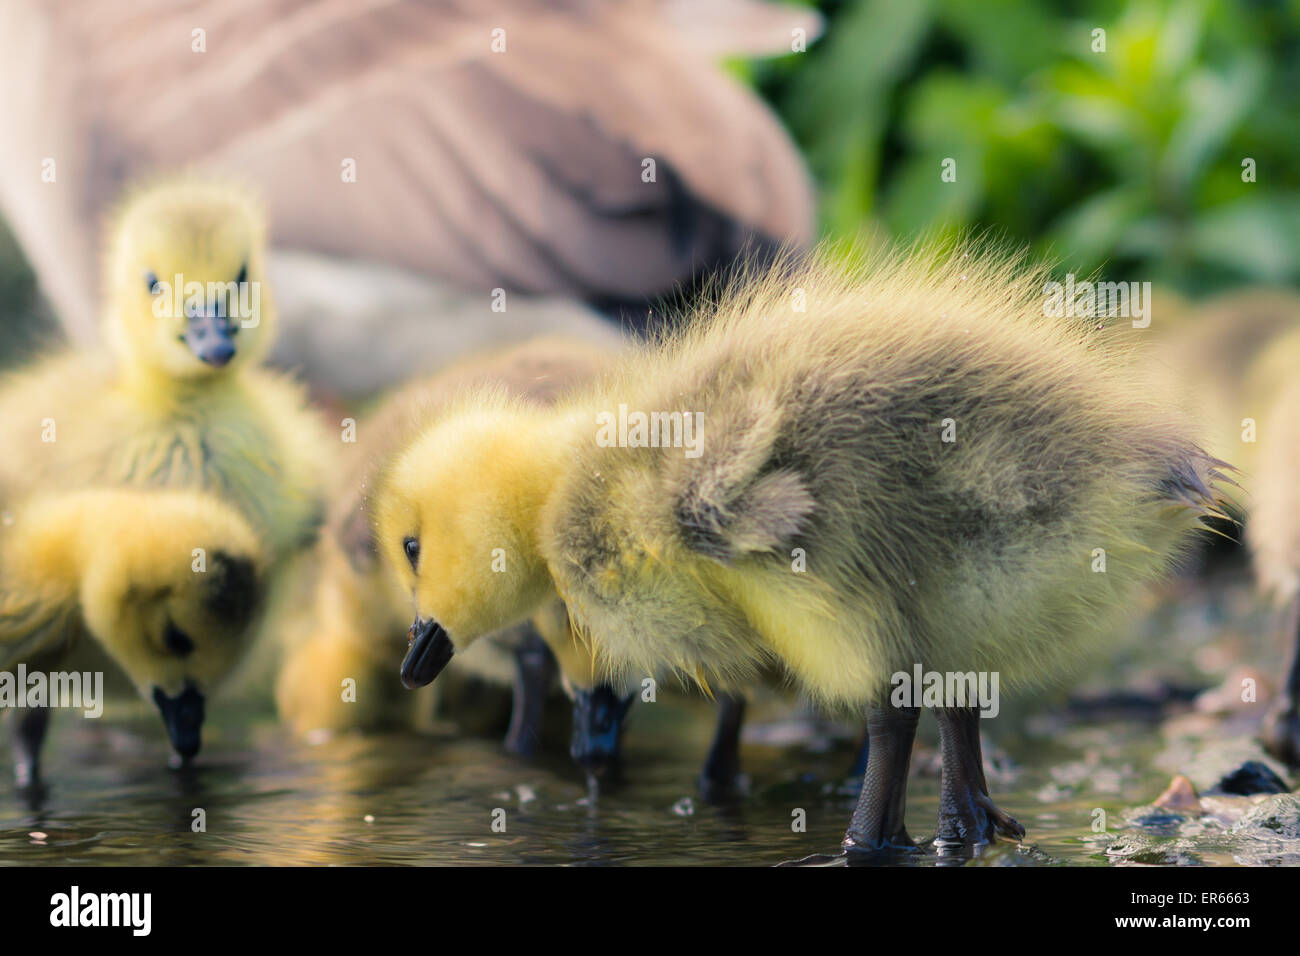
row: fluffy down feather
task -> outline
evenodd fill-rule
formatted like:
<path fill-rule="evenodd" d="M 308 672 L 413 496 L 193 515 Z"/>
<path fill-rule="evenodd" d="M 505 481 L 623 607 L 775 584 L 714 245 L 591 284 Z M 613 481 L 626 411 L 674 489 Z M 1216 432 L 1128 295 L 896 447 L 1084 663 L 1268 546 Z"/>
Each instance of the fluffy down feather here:
<path fill-rule="evenodd" d="M 857 705 L 882 698 L 891 674 L 919 663 L 934 671 L 994 670 L 1010 683 L 1034 683 L 1060 672 L 1105 630 L 1106 615 L 1167 569 L 1200 516 L 1213 511 L 1218 462 L 1200 450 L 1185 424 L 1142 379 L 1118 332 L 1044 315 L 1044 270 L 966 246 L 946 255 L 929 248 L 851 262 L 780 268 L 725 289 L 679 335 L 630 356 L 595 387 L 550 411 L 523 407 L 497 392 L 468 396 L 411 444 L 390 469 L 380 507 L 380 541 L 416 598 L 419 613 L 443 624 L 457 649 L 523 615 L 557 587 L 581 632 L 593 641 L 603 671 L 624 677 L 650 673 L 665 663 L 706 683 L 744 684 L 768 661 L 780 662 L 811 693 L 827 703 Z M 622 405 L 633 411 L 700 414 L 700 455 L 691 458 L 682 447 L 601 447 L 599 415 Z M 414 534 L 429 560 L 418 572 L 400 568 L 401 541 Z M 484 574 L 492 546 L 516 556 L 513 575 Z M 1099 549 L 1105 553 L 1105 573 L 1093 572 Z"/>

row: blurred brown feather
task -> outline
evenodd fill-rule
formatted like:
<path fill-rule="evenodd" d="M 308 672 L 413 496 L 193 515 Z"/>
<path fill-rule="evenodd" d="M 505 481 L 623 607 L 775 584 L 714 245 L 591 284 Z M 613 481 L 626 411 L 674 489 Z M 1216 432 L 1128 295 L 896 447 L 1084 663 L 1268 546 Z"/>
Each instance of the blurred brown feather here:
<path fill-rule="evenodd" d="M 737 50 L 751 53 L 797 28 L 818 31 L 815 13 L 734 0 L 699 3 L 697 18 L 677 0 L 423 0 L 359 3 L 334 0 L 146 0 L 128 5 L 97 0 L 0 0 L 0 116 L 11 143 L 0 158 L 0 202 L 71 336 L 83 341 L 94 335 L 100 212 L 130 180 L 189 164 L 245 178 L 262 191 L 269 205 L 274 247 L 390 265 L 477 292 L 482 321 L 493 321 L 484 292 L 495 288 L 614 306 L 664 294 L 748 247 L 807 243 L 813 232 L 809 179 L 794 146 L 764 104 L 710 60 L 734 33 Z M 357 344 L 346 338 L 313 358 L 327 374 Z M 289 327 L 310 318 L 293 314 L 293 295 L 282 297 Z M 656 182 L 641 182 L 644 158 L 656 159 Z M 492 53 L 492 30 L 505 29 L 506 53 Z M 42 182 L 42 161 L 56 161 L 57 182 Z M 356 160 L 356 182 L 342 182 L 343 160 Z M 204 30 L 205 53 L 192 50 L 192 32 Z"/>

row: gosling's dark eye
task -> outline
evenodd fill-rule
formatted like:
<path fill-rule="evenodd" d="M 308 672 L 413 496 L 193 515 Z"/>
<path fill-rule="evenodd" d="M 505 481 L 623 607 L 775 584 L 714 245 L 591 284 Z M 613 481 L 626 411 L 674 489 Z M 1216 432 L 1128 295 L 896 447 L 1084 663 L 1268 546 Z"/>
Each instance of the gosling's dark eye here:
<path fill-rule="evenodd" d="M 244 284 L 247 280 L 247 265 L 245 262 L 241 267 L 238 275 L 234 281 L 238 284 Z"/>
<path fill-rule="evenodd" d="M 183 657 L 187 656 L 194 651 L 194 644 L 190 637 L 169 621 L 166 626 L 163 636 L 164 643 L 168 651 L 178 656 Z"/>
<path fill-rule="evenodd" d="M 157 295 L 161 290 L 159 282 L 155 274 L 151 271 L 147 271 L 144 277 L 147 288 L 151 295 Z"/>
<path fill-rule="evenodd" d="M 420 554 L 420 547 L 419 542 L 416 538 L 407 536 L 403 541 L 403 546 L 405 554 L 413 570 L 417 570 L 417 567 Z"/>

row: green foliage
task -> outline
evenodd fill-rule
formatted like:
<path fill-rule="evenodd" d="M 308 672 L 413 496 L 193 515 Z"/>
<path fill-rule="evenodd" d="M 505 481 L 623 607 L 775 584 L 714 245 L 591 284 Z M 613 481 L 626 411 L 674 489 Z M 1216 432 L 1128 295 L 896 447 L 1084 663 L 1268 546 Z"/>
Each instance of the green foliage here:
<path fill-rule="evenodd" d="M 881 227 L 898 237 L 989 228 L 1087 272 L 1103 266 L 1110 274 L 1167 283 L 1194 293 L 1241 282 L 1300 281 L 1300 137 L 1296 100 L 1300 87 L 1300 3 L 1271 0 L 1092 0 L 1049 5 L 1035 0 L 822 0 L 827 30 L 809 52 L 754 66 L 751 79 L 780 112 L 808 157 L 820 187 L 824 231 L 839 237 Z M 941 182 L 942 163 L 955 159 L 956 181 Z M 1256 182 L 1243 182 L 1243 161 L 1254 160 Z M 1096 49 L 1098 28 L 1105 31 L 1105 50 Z"/>

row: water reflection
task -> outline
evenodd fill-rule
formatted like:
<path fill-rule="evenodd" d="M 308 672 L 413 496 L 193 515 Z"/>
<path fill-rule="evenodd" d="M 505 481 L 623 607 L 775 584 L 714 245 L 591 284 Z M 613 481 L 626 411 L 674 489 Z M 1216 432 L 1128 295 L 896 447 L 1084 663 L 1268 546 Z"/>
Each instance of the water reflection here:
<path fill-rule="evenodd" d="M 711 729 L 707 709 L 683 713 L 629 729 L 626 780 L 594 797 L 562 749 L 522 763 L 491 738 L 416 735 L 339 736 L 313 746 L 293 740 L 269 719 L 222 727 L 197 762 L 181 769 L 166 768 L 166 746 L 153 721 L 63 725 L 47 756 L 43 793 L 0 788 L 0 864 L 442 865 L 453 864 L 614 865 L 649 864 L 800 865 L 1111 865 L 1148 860 L 1168 838 L 1154 831 L 1138 840 L 1090 831 L 1093 810 L 1102 805 L 1118 821 L 1123 807 L 1147 802 L 1164 787 L 1165 776 L 1150 767 L 1151 733 L 1128 725 L 1081 730 L 1076 750 L 1061 740 L 1016 742 L 1012 751 L 1022 769 L 999 786 L 999 803 L 1026 823 L 1032 843 L 1021 847 L 1006 844 L 965 852 L 937 852 L 928 842 L 938 812 L 938 782 L 919 751 L 908 799 L 907 825 L 920 846 L 887 859 L 845 858 L 838 847 L 857 796 L 842 774 L 853 758 L 853 736 L 823 750 L 745 742 L 743 760 L 752 782 L 749 794 L 711 805 L 694 787 Z M 1112 742 L 1106 765 L 1138 768 L 1109 777 L 1068 772 L 1092 752 L 1101 737 Z M 1196 852 L 1197 862 L 1231 864 L 1241 849 L 1217 832 Z"/>

